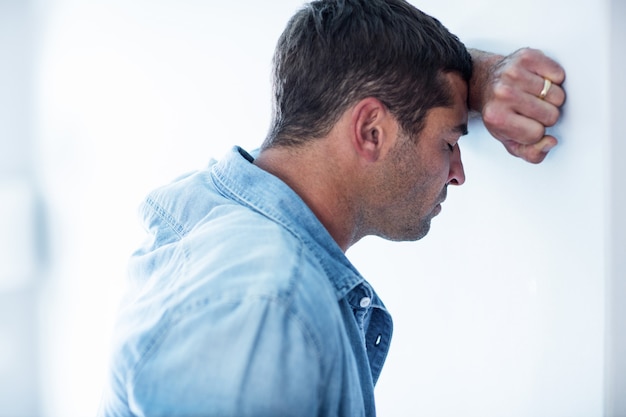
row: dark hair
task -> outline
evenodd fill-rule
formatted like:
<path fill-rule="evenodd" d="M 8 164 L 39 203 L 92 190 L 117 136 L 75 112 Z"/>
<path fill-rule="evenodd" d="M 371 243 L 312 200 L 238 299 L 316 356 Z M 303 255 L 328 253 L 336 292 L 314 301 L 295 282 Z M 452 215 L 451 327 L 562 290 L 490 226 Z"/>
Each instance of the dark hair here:
<path fill-rule="evenodd" d="M 295 145 L 326 135 L 349 106 L 366 97 L 377 97 L 398 120 L 401 128 L 408 134 L 416 134 L 421 130 L 427 111 L 432 108 L 452 105 L 452 100 L 448 85 L 441 74 L 456 70 L 467 82 L 471 76 L 472 67 L 471 58 L 464 45 L 436 19 L 425 14 L 403 0 L 318 0 L 307 4 L 291 18 L 278 41 L 273 60 L 273 120 L 263 148 L 281 145 Z"/>

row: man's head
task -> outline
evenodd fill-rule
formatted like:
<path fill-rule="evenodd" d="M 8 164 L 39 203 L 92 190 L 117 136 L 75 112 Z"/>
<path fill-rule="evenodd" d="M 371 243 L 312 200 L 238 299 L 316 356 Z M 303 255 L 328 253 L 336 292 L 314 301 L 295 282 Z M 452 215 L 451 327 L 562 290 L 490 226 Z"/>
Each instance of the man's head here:
<path fill-rule="evenodd" d="M 299 194 L 344 250 L 365 236 L 375 235 L 392 240 L 415 240 L 427 235 L 432 218 L 439 212 L 449 184 L 463 184 L 464 173 L 457 141 L 467 128 L 468 102 L 468 83 L 472 69 L 471 57 L 462 43 L 435 19 L 424 14 L 403 0 L 323 0 L 310 3 L 291 19 L 279 40 L 274 57 L 274 120 L 268 136 L 255 163 L 280 178 Z"/>
<path fill-rule="evenodd" d="M 273 79 L 274 112 L 272 125 L 263 148 L 298 145 L 326 135 L 348 107 L 367 97 L 374 97 L 381 101 L 395 117 L 405 133 L 413 137 L 422 129 L 427 112 L 432 108 L 450 106 L 452 102 L 452 93 L 444 75 L 455 71 L 467 82 L 471 75 L 471 58 L 463 44 L 435 19 L 421 12 L 403 0 L 321 0 L 311 2 L 293 16 L 280 38 L 275 51 Z"/>
<path fill-rule="evenodd" d="M 452 95 L 450 106 L 432 108 L 425 117 L 423 127 L 417 136 L 404 133 L 399 125 L 397 134 L 385 135 L 384 125 L 381 124 L 378 143 L 366 138 L 366 146 L 384 148 L 387 140 L 387 153 L 368 166 L 370 174 L 362 187 L 363 226 L 370 229 L 361 231 L 361 235 L 376 235 L 387 239 L 400 241 L 421 239 L 429 232 L 431 220 L 441 211 L 441 205 L 446 198 L 448 185 L 460 185 L 464 183 L 465 177 L 458 141 L 467 131 L 468 110 L 467 105 L 468 88 L 466 82 L 455 72 L 445 74 L 445 78 Z"/>

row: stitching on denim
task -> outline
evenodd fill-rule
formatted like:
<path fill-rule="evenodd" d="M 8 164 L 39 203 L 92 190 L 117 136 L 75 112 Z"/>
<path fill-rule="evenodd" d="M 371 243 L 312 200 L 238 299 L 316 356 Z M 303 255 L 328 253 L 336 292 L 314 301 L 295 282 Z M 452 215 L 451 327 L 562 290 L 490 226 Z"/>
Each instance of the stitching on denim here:
<path fill-rule="evenodd" d="M 189 314 L 205 307 L 214 302 L 238 303 L 247 300 L 266 300 L 283 308 L 287 316 L 292 318 L 301 332 L 305 340 L 313 347 L 322 376 L 322 343 L 313 330 L 313 326 L 299 313 L 294 304 L 295 287 L 301 282 L 300 266 L 301 262 L 294 262 L 290 281 L 285 296 L 256 295 L 243 298 L 232 296 L 225 297 L 221 295 L 203 297 L 194 301 L 168 311 L 164 315 L 158 326 L 158 330 L 150 339 L 141 353 L 137 362 L 129 371 L 127 381 L 134 383 L 144 366 L 165 340 L 169 332 Z M 180 249 L 184 258 L 181 274 L 186 277 L 189 256 L 186 245 L 181 243 Z M 298 252 L 296 258 L 300 259 L 303 255 L 303 246 L 301 242 L 297 247 Z"/>
<path fill-rule="evenodd" d="M 135 383 L 143 368 L 153 354 L 157 352 L 158 348 L 166 339 L 169 332 L 178 324 L 183 321 L 188 314 L 208 306 L 211 302 L 220 301 L 228 303 L 238 303 L 243 300 L 234 297 L 229 301 L 229 297 L 205 297 L 187 305 L 183 308 L 164 315 L 164 323 L 159 330 L 151 340 L 138 361 L 130 371 L 127 380 L 127 384 Z M 247 302 L 255 299 L 260 301 L 266 300 L 284 309 L 287 316 L 293 319 L 306 342 L 312 346 L 316 356 L 321 376 L 322 360 L 322 356 L 320 343 L 307 323 L 303 318 L 293 307 L 292 303 L 286 303 L 284 298 L 264 295 L 260 295 L 246 298 Z"/>
<path fill-rule="evenodd" d="M 188 232 L 184 226 L 176 221 L 174 217 L 153 199 L 149 197 L 146 200 L 146 204 L 150 206 L 157 214 L 161 218 L 165 221 L 170 228 L 181 238 L 185 236 Z"/>
<path fill-rule="evenodd" d="M 214 169 L 211 178 L 215 187 L 221 195 L 237 202 L 242 205 L 250 208 L 264 216 L 279 224 L 300 241 L 308 247 L 315 245 L 312 241 L 305 236 L 300 236 L 291 225 L 289 221 L 284 219 L 280 212 L 276 212 L 267 207 L 261 207 L 251 201 L 246 200 L 237 193 L 237 190 L 231 190 L 231 188 L 222 178 L 222 176 L 218 169 Z M 340 281 L 341 285 L 337 287 L 338 292 L 347 293 L 365 280 L 355 271 L 355 275 L 359 277 L 359 282 L 351 286 L 344 280 Z M 318 261 L 325 273 L 328 277 L 332 276 L 332 271 L 328 270 L 323 259 L 315 251 L 311 251 L 313 255 Z"/>

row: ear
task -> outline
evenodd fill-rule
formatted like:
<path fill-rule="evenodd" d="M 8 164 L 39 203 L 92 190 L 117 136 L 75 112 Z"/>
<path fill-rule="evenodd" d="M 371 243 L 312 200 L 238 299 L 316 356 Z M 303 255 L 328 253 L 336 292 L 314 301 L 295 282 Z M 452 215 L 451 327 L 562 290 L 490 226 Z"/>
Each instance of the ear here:
<path fill-rule="evenodd" d="M 372 97 L 368 97 L 358 102 L 354 107 L 352 120 L 353 136 L 353 147 L 356 153 L 362 158 L 368 162 L 375 162 L 380 159 L 395 140 L 396 129 L 394 129 L 395 119 L 381 101 Z"/>

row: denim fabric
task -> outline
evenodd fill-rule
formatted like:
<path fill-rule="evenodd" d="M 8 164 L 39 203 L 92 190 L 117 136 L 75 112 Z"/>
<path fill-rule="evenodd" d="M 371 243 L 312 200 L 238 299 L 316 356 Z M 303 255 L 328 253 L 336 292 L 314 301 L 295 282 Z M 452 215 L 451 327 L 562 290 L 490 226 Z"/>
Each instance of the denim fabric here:
<path fill-rule="evenodd" d="M 373 389 L 387 355 L 392 329 L 391 317 L 369 284 L 363 279 L 306 204 L 282 181 L 252 164 L 253 156 L 235 147 L 224 159 L 150 193 L 140 210 L 150 237 L 130 259 L 130 286 L 122 304 L 115 330 L 110 376 L 99 412 L 99 416 L 269 416 L 375 416 Z"/>

